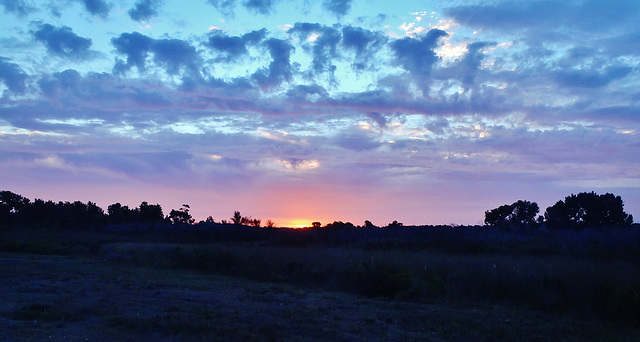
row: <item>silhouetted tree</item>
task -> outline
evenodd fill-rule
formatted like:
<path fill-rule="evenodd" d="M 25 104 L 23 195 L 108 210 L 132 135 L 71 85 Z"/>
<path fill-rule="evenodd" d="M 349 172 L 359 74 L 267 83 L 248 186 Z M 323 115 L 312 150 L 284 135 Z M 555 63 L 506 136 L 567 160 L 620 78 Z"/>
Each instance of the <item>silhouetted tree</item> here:
<path fill-rule="evenodd" d="M 23 220 L 25 216 L 26 209 L 28 209 L 30 205 L 30 200 L 18 194 L 8 191 L 0 191 L 0 226 L 5 225 L 9 225 L 24 224 Z"/>
<path fill-rule="evenodd" d="M 189 212 L 190 208 L 191 207 L 187 204 L 183 204 L 183 206 L 178 210 L 171 210 L 169 217 L 169 218 L 173 224 L 192 224 L 194 223 L 194 219 L 192 217 Z"/>
<path fill-rule="evenodd" d="M 274 228 L 275 226 L 275 222 L 270 219 L 269 218 L 266 222 L 266 227 L 269 228 Z"/>
<path fill-rule="evenodd" d="M 136 222 L 138 219 L 138 211 L 135 209 L 130 209 L 127 205 L 123 206 L 123 205 L 119 203 L 115 203 L 108 206 L 107 210 L 109 221 L 114 224 L 129 223 Z"/>
<path fill-rule="evenodd" d="M 536 221 L 536 216 L 539 211 L 539 207 L 537 203 L 527 201 L 519 200 L 510 205 L 503 205 L 497 208 L 485 212 L 485 224 L 496 227 L 521 227 L 532 226 Z"/>
<path fill-rule="evenodd" d="M 403 225 L 403 223 L 401 223 L 396 220 L 394 220 L 394 221 L 388 224 L 387 227 L 388 228 L 395 228 L 402 227 Z"/>
<path fill-rule="evenodd" d="M 367 228 L 374 228 L 376 227 L 371 221 L 367 220 L 365 220 L 364 223 L 364 227 Z"/>
<path fill-rule="evenodd" d="M 321 222 L 315 221 L 316 222 L 312 222 L 312 226 L 313 228 L 317 228 L 321 227 Z"/>
<path fill-rule="evenodd" d="M 326 228 L 340 229 L 344 229 L 355 228 L 355 226 L 350 222 L 335 221 L 332 223 L 330 223 L 326 225 Z"/>
<path fill-rule="evenodd" d="M 594 192 L 588 193 L 584 192 L 576 195 L 567 196 L 564 201 L 560 201 L 545 210 L 545 219 L 548 225 L 555 228 L 568 227 L 578 228 L 610 226 L 630 226 L 633 222 L 633 217 L 624 211 L 624 204 L 620 196 L 616 196 L 610 193 L 599 195 Z"/>
<path fill-rule="evenodd" d="M 234 211 L 234 214 L 231 218 L 232 222 L 236 225 L 238 226 L 242 224 L 242 220 L 243 218 L 240 212 L 238 211 Z"/>
<path fill-rule="evenodd" d="M 162 208 L 159 204 L 151 205 L 144 201 L 143 201 L 138 208 L 138 214 L 140 222 L 152 223 L 164 221 L 164 216 Z M 183 211 L 186 209 L 187 216 L 192 217 L 188 213 L 189 206 L 185 203 L 180 210 Z"/>

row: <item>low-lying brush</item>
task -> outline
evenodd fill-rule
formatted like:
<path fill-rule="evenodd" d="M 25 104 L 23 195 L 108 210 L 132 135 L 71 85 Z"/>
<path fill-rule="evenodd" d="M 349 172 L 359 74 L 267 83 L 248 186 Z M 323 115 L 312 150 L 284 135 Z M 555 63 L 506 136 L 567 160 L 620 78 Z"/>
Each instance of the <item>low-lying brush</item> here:
<path fill-rule="evenodd" d="M 570 312 L 587 318 L 594 317 L 640 324 L 640 265 L 624 261 L 608 262 L 565 256 L 480 255 L 472 254 L 467 255 L 399 249 L 369 250 L 358 248 L 312 247 L 296 247 L 214 244 L 201 245 L 143 244 L 107 244 L 101 253 L 112 255 L 111 260 L 135 264 L 140 266 L 192 270 L 215 273 L 261 281 L 282 282 L 337 291 L 344 291 L 366 296 L 418 302 L 446 301 L 455 304 L 470 302 L 502 303 L 539 310 L 543 312 Z"/>
<path fill-rule="evenodd" d="M 188 270 L 239 277 L 256 281 L 280 282 L 308 287 L 411 302 L 482 303 L 500 303 L 547 312 L 561 313 L 570 312 L 580 316 L 602 318 L 635 324 L 640 323 L 640 243 L 640 229 L 596 229 L 577 231 L 538 231 L 518 232 L 475 227 L 402 227 L 391 229 L 352 228 L 348 229 L 265 229 L 214 224 L 206 225 L 165 225 L 126 227 L 110 227 L 106 230 L 81 232 L 57 231 L 32 232 L 16 230 L 0 232 L 0 250 L 23 253 L 86 256 L 106 262 L 160 269 Z"/>

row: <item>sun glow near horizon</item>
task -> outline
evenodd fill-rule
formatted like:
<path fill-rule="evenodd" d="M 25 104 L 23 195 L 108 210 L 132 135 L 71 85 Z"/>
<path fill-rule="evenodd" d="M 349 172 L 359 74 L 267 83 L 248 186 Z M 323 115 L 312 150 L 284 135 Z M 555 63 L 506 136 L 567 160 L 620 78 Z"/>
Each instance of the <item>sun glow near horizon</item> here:
<path fill-rule="evenodd" d="M 307 219 L 299 218 L 292 218 L 290 219 L 283 219 L 281 224 L 276 223 L 277 227 L 296 228 L 296 229 L 303 228 L 307 228 L 312 226 L 312 222 L 315 222 L 316 220 Z"/>

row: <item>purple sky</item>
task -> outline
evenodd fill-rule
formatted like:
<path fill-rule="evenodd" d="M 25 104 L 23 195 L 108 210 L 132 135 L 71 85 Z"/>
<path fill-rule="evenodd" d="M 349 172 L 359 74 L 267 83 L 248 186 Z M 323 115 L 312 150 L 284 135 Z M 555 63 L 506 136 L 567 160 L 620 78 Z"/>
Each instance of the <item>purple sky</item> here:
<path fill-rule="evenodd" d="M 481 224 L 485 210 L 522 199 L 537 202 L 543 210 L 572 193 L 588 191 L 621 195 L 628 213 L 640 216 L 640 1 L 493 1 L 261 0 L 169 0 L 0 0 L 0 188 L 32 198 L 93 201 L 105 209 L 115 201 L 134 207 L 145 201 L 162 204 L 165 213 L 188 202 L 196 219 L 227 219 L 236 211 L 286 226 L 339 220 L 362 224 L 365 219 L 382 226 L 396 219 L 405 224 Z"/>

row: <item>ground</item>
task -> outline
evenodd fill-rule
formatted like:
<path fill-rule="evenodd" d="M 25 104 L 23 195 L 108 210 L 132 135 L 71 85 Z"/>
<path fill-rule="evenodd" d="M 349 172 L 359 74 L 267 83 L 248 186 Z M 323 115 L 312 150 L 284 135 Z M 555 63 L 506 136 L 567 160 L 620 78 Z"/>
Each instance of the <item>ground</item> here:
<path fill-rule="evenodd" d="M 0 253 L 0 341 L 82 341 L 107 340 L 130 341 L 236 341 L 481 341 L 508 340 L 529 341 L 640 340 L 640 332 L 605 322 L 599 322 L 494 305 L 463 305 L 455 303 L 414 303 L 368 298 L 340 292 L 331 292 L 279 283 L 257 282 L 202 272 L 160 269 L 123 264 L 88 256 L 59 256 L 12 253 Z"/>

